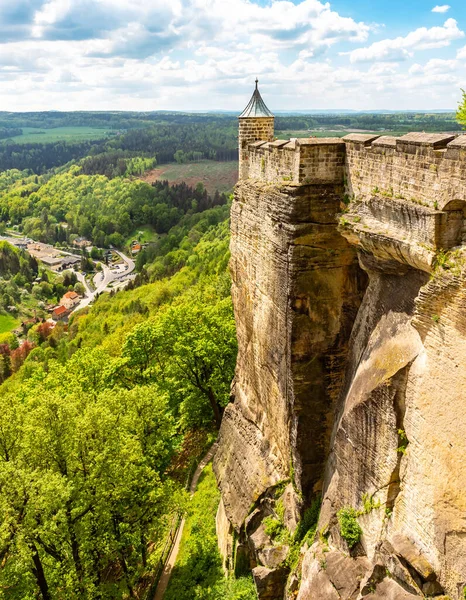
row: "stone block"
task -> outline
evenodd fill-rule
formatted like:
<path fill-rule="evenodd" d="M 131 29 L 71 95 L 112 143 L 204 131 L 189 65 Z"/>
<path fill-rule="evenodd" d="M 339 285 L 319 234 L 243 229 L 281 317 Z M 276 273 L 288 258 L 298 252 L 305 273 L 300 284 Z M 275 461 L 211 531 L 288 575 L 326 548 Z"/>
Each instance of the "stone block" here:
<path fill-rule="evenodd" d="M 370 146 L 374 140 L 380 137 L 379 135 L 355 133 L 351 133 L 343 137 L 342 140 L 347 143 L 359 144 L 365 146 Z"/>
<path fill-rule="evenodd" d="M 283 568 L 274 569 L 258 566 L 253 569 L 252 573 L 259 600 L 282 600 L 283 598 L 286 582 L 288 574 L 288 570 Z"/>

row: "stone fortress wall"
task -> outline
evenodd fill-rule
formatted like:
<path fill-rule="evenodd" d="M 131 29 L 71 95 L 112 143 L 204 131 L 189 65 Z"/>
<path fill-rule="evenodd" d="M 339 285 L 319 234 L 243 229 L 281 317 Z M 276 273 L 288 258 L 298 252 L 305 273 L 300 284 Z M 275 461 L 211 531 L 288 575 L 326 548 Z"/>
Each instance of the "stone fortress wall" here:
<path fill-rule="evenodd" d="M 239 351 L 232 403 L 226 408 L 214 467 L 222 496 L 216 525 L 227 567 L 239 572 L 247 565 L 252 570 L 260 600 L 394 600 L 437 597 L 458 600 L 466 594 L 466 441 L 464 437 L 464 398 L 466 387 L 466 228 L 466 135 L 412 133 L 399 137 L 353 134 L 340 138 L 273 140 L 273 119 L 240 119 L 240 175 L 231 212 L 231 275 Z M 303 548 L 295 574 L 283 563 L 289 548 L 270 537 L 263 522 L 266 517 L 279 518 L 292 533 L 307 507 L 318 494 L 323 498 L 317 536 L 309 549 Z M 355 547 L 349 547 L 341 534 L 337 514 L 345 506 L 357 511 L 362 537 Z"/>
<path fill-rule="evenodd" d="M 371 195 L 389 195 L 441 210 L 452 200 L 466 200 L 466 135 L 411 133 L 401 137 L 379 136 L 360 134 L 350 134 L 343 138 L 299 138 L 271 141 L 263 140 L 247 143 L 248 152 L 247 161 L 242 179 L 249 178 L 271 183 L 335 183 L 346 175 L 351 193 L 358 197 L 366 198 Z"/>
<path fill-rule="evenodd" d="M 399 238 L 400 246 L 395 252 L 405 253 L 408 264 L 426 271 L 431 270 L 436 250 L 447 250 L 461 243 L 466 234 L 464 223 L 466 204 L 466 135 L 411 133 L 401 137 L 351 134 L 343 138 L 305 138 L 288 140 L 258 141 L 247 144 L 247 153 L 241 177 L 272 184 L 304 185 L 309 184 L 345 184 L 347 199 L 365 202 L 362 213 L 354 216 L 361 225 L 357 228 L 362 235 L 371 220 L 371 228 L 382 232 L 385 227 L 381 221 L 379 226 L 374 226 L 383 214 L 383 222 L 390 223 L 390 237 Z M 408 254 L 403 246 L 419 244 L 415 257 L 411 248 Z"/>

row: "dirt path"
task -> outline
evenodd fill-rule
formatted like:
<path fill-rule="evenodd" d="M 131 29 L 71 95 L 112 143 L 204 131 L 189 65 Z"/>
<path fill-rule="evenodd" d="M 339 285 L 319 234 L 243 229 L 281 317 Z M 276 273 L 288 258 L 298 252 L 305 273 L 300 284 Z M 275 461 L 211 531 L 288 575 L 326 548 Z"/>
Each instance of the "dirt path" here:
<path fill-rule="evenodd" d="M 170 579 L 172 571 L 177 559 L 180 547 L 182 535 L 185 523 L 185 519 L 183 519 L 177 532 L 172 550 L 158 584 L 153 600 L 163 600 L 164 595 Z M 192 479 L 189 491 L 192 496 L 195 493 L 200 476 L 203 470 L 212 459 L 217 449 L 217 442 L 215 442 L 199 464 Z"/>

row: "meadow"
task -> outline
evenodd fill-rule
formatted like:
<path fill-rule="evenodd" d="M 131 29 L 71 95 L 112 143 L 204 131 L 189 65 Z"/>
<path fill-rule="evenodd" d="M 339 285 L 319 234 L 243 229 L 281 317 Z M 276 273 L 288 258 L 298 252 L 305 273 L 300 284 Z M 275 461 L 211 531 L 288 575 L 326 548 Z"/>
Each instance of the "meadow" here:
<path fill-rule="evenodd" d="M 14 316 L 8 315 L 0 314 L 0 334 L 9 332 L 16 328 L 19 324 L 19 321 L 13 317 Z"/>
<path fill-rule="evenodd" d="M 238 171 L 238 161 L 221 162 L 209 160 L 203 160 L 198 162 L 181 164 L 175 163 L 164 164 L 146 173 L 141 179 L 147 182 L 151 183 L 157 180 L 166 180 L 173 184 L 183 182 L 190 186 L 195 187 L 198 183 L 202 183 L 209 194 L 214 194 L 217 189 L 221 193 L 230 193 L 237 181 Z"/>
<path fill-rule="evenodd" d="M 106 138 L 116 132 L 110 129 L 87 127 L 81 127 L 62 127 L 42 129 L 41 128 L 23 127 L 23 135 L 17 136 L 9 139 L 17 143 L 51 143 L 61 141 L 76 142 L 90 140 L 98 140 Z"/>

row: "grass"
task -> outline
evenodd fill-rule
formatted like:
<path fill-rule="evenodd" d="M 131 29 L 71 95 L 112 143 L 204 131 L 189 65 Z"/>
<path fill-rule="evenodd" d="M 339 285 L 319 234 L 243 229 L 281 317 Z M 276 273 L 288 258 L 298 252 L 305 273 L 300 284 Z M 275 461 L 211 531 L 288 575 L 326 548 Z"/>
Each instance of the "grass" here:
<path fill-rule="evenodd" d="M 230 193 L 237 181 L 238 175 L 238 161 L 220 162 L 208 160 L 204 160 L 194 163 L 181 164 L 173 163 L 159 166 L 155 169 L 145 174 L 142 179 L 150 183 L 157 180 L 167 180 L 171 183 L 176 183 L 185 182 L 194 188 L 199 182 L 203 184 L 209 194 L 213 194 L 217 189 L 219 192 Z"/>
<path fill-rule="evenodd" d="M 102 139 L 115 132 L 109 129 L 103 129 L 88 127 L 62 127 L 47 129 L 25 127 L 23 130 L 23 135 L 10 138 L 16 143 L 47 143 L 59 141 L 81 141 Z"/>
<path fill-rule="evenodd" d="M 133 231 L 127 239 L 124 245 L 128 246 L 134 240 L 138 240 L 141 244 L 145 243 L 154 242 L 160 237 L 151 225 L 145 225 L 139 227 Z"/>
<path fill-rule="evenodd" d="M 16 328 L 19 324 L 19 321 L 12 316 L 10 315 L 6 315 L 0 314 L 0 334 L 9 332 Z"/>
<path fill-rule="evenodd" d="M 201 476 L 196 493 L 194 494 L 183 532 L 180 550 L 176 564 L 173 570 L 169 584 L 163 600 L 257 600 L 254 584 L 249 576 L 236 579 L 225 579 L 222 569 L 221 560 L 218 549 L 215 527 L 215 517 L 220 497 L 211 465 L 208 465 Z"/>

